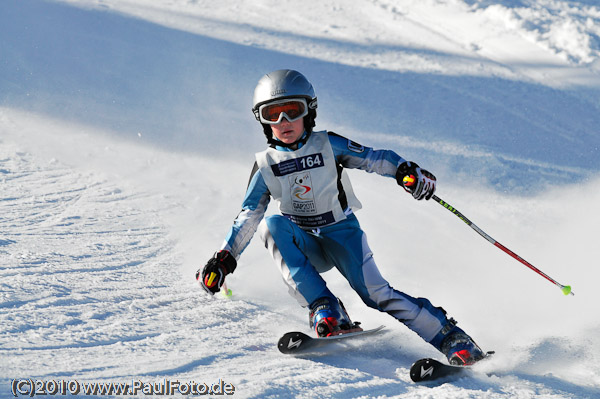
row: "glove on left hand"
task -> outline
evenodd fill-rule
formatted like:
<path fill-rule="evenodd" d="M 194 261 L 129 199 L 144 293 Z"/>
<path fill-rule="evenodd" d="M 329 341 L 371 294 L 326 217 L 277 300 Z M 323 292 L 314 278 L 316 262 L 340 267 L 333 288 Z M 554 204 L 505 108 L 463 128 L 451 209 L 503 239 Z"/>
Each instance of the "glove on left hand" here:
<path fill-rule="evenodd" d="M 429 200 L 434 194 L 436 187 L 436 177 L 428 171 L 420 168 L 416 163 L 407 161 L 399 165 L 396 174 L 396 179 L 399 185 L 400 185 L 416 199 L 420 200 L 424 199 Z"/>

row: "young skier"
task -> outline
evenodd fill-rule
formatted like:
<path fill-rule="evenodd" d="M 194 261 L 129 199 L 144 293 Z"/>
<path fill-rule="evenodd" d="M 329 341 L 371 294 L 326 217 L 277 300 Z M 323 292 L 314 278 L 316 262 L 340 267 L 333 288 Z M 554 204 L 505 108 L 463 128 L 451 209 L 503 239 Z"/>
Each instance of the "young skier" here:
<path fill-rule="evenodd" d="M 366 238 L 353 211 L 360 208 L 342 168 L 355 168 L 393 178 L 417 200 L 431 199 L 436 187 L 436 177 L 413 162 L 407 161 L 391 150 L 373 150 L 329 131 L 314 131 L 317 106 L 317 98 L 310 82 L 301 73 L 291 70 L 277 70 L 262 77 L 255 88 L 252 109 L 256 118 L 261 124 L 269 146 L 266 150 L 257 154 L 240 214 L 236 218 L 221 248 L 195 276 L 204 290 L 211 294 L 219 291 L 227 275 L 234 272 L 238 259 L 257 230 L 283 276 L 291 294 L 301 305 L 309 309 L 310 326 L 321 337 L 361 328 L 352 322 L 342 304 L 328 288 L 320 274 L 335 266 L 368 306 L 387 313 L 404 324 L 444 354 L 451 364 L 472 364 L 483 357 L 483 352 L 442 308 L 433 306 L 426 298 L 415 298 L 392 288 L 379 272 Z M 263 218 L 271 197 L 277 202 L 281 214 Z M 413 176 L 414 184 L 404 182 L 404 176 Z"/>

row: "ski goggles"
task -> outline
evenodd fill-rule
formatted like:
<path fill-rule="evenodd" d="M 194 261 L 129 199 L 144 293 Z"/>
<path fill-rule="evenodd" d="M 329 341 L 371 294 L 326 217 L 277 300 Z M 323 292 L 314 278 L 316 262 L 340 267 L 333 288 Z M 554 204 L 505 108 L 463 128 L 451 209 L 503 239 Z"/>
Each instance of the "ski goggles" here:
<path fill-rule="evenodd" d="M 308 113 L 308 106 L 305 98 L 291 98 L 272 102 L 261 105 L 258 109 L 258 118 L 261 123 L 270 124 L 280 124 L 284 116 L 289 122 L 293 122 L 307 115 Z"/>

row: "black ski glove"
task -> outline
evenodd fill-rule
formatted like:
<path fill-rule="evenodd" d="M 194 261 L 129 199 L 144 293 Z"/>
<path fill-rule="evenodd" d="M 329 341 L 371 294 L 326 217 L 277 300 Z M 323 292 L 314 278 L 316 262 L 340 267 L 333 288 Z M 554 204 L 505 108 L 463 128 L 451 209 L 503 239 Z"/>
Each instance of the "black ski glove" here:
<path fill-rule="evenodd" d="M 436 179 L 434 175 L 428 171 L 420 168 L 416 163 L 407 161 L 399 165 L 396 174 L 396 179 L 399 185 L 400 185 L 416 199 L 420 200 L 424 199 L 429 200 L 434 194 L 436 187 Z"/>
<path fill-rule="evenodd" d="M 207 263 L 202 270 L 199 269 L 196 273 L 196 278 L 201 287 L 208 293 L 212 295 L 218 292 L 223 284 L 226 275 L 233 273 L 237 265 L 236 260 L 230 252 L 226 250 L 221 250 L 214 255 Z"/>

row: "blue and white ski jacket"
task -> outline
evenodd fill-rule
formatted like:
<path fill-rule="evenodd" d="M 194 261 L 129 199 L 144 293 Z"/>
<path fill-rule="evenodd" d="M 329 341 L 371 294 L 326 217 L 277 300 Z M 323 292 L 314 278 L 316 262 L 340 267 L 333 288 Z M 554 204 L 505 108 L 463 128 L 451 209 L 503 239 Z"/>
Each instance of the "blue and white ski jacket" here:
<path fill-rule="evenodd" d="M 306 230 L 310 230 L 337 223 L 355 210 L 360 209 L 360 204 L 355 198 L 347 177 L 343 172 L 343 168 L 358 169 L 388 177 L 395 178 L 398 166 L 406 160 L 391 150 L 376 150 L 366 147 L 332 132 L 312 132 L 305 144 L 296 150 L 277 146 L 256 154 L 257 159 L 252 171 L 241 211 L 236 218 L 221 248 L 229 251 L 238 259 L 251 240 L 264 216 L 268 205 L 272 197 L 279 204 L 279 212 Z"/>

